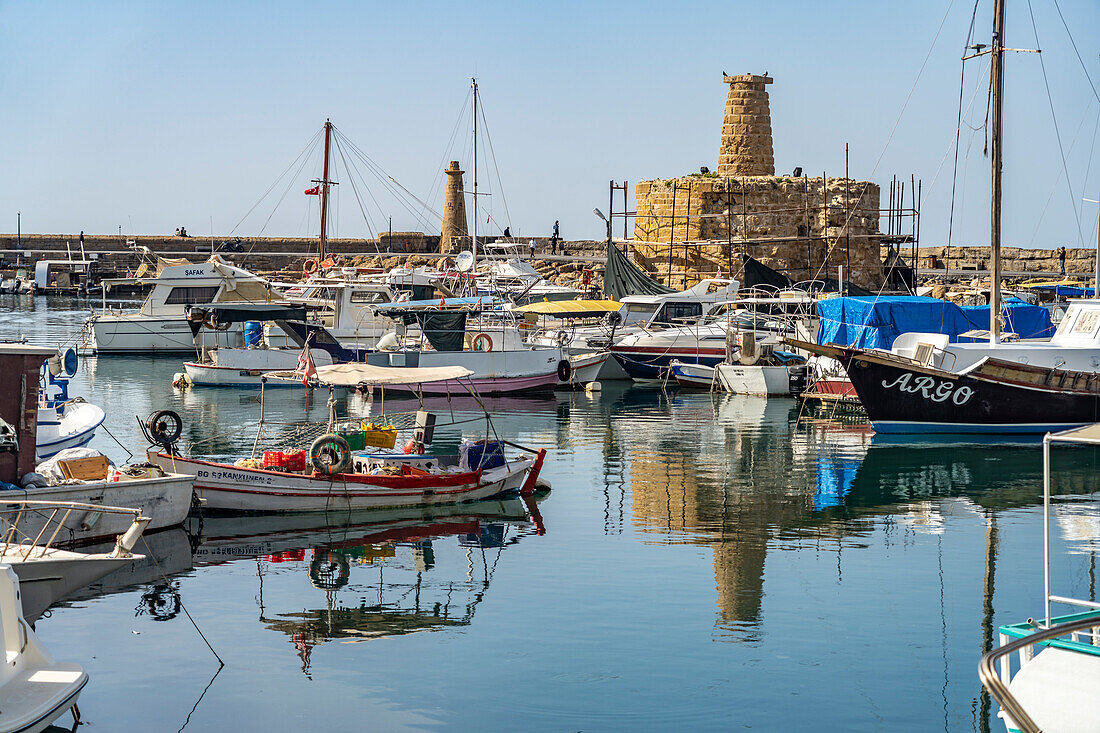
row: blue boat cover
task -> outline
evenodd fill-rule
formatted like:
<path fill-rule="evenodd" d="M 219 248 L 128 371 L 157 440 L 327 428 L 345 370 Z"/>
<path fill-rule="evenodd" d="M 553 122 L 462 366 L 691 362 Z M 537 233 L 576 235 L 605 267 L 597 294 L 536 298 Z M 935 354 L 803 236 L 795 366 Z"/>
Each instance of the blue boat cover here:
<path fill-rule="evenodd" d="M 465 306 L 480 306 L 487 309 L 501 305 L 503 300 L 494 296 L 483 296 L 481 297 L 461 297 L 437 299 L 417 300 L 374 304 L 370 307 L 379 312 L 440 308 L 444 309 L 451 308 L 459 308 Z"/>
<path fill-rule="evenodd" d="M 829 343 L 858 348 L 890 349 L 895 339 L 902 333 L 921 332 L 947 334 L 952 342 L 958 342 L 960 334 L 977 329 L 989 329 L 989 306 L 961 307 L 951 302 L 928 297 L 908 296 L 884 296 L 880 297 L 845 297 L 822 300 L 816 304 L 820 320 L 817 337 L 818 343 Z M 1028 304 L 1012 297 L 1004 302 L 1004 307 L 1010 326 L 1007 330 L 1018 333 L 1021 338 L 1049 337 L 1053 332 L 1049 314 L 1045 308 Z"/>
<path fill-rule="evenodd" d="M 1053 335 L 1055 328 L 1051 321 L 1049 311 L 1043 307 L 1029 304 L 1019 298 L 1011 297 L 1005 299 L 1002 305 L 1002 312 L 1005 317 L 1005 330 L 1017 334 L 1021 339 L 1048 338 Z M 965 306 L 960 307 L 975 329 L 989 330 L 989 305 Z"/>

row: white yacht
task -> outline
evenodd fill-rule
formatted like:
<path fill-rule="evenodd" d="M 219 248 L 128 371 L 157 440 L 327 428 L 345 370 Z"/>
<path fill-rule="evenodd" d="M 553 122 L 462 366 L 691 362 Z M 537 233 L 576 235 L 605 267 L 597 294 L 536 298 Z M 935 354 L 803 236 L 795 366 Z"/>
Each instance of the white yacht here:
<path fill-rule="evenodd" d="M 96 354 L 111 354 L 193 353 L 199 345 L 185 315 L 188 305 L 220 303 L 265 303 L 280 299 L 280 295 L 271 283 L 246 270 L 227 263 L 216 254 L 204 263 L 195 264 L 182 260 L 160 260 L 156 276 L 140 280 L 154 286 L 139 310 L 122 312 L 107 309 L 105 301 L 102 311 L 90 317 L 84 324 L 85 344 Z M 241 326 L 207 334 L 207 346 L 242 346 Z M 136 283 L 137 279 L 127 279 L 119 282 Z"/>

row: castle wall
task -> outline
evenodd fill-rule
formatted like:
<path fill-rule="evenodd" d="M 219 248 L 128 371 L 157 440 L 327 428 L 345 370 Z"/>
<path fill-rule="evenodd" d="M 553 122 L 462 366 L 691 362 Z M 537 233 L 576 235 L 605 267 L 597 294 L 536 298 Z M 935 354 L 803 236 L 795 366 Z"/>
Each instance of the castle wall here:
<path fill-rule="evenodd" d="M 735 178 L 696 175 L 679 178 L 644 181 L 637 184 L 634 257 L 651 273 L 667 283 L 671 242 L 672 286 L 693 282 L 719 271 L 729 275 L 731 265 L 743 251 L 797 281 L 837 276 L 837 267 L 851 265 L 847 278 L 864 287 L 878 287 L 883 280 L 878 215 L 880 190 L 874 183 L 836 178 L 797 178 L 766 176 Z M 758 240 L 742 244 L 741 239 Z"/>

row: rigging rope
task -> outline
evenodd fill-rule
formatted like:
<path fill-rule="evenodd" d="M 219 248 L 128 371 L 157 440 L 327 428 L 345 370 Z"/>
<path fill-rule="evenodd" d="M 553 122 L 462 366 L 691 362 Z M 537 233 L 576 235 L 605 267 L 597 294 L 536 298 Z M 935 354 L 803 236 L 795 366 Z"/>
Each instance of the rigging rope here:
<path fill-rule="evenodd" d="M 1038 54 L 1043 78 L 1057 141 L 1066 179 L 1066 183 L 1069 190 L 1071 207 L 1074 213 L 1078 236 L 1078 243 L 1083 246 L 1083 238 L 1080 219 L 1066 160 L 1065 153 L 1061 140 L 1060 133 L 1050 88 L 1040 44 L 1037 35 L 1037 29 L 1032 8 L 1031 0 L 1027 1 L 1035 39 L 1035 44 Z"/>
<path fill-rule="evenodd" d="M 317 144 L 321 135 L 321 131 L 317 131 L 299 154 L 273 182 L 268 188 L 231 230 L 230 232 L 231 236 L 237 229 L 259 205 L 275 187 L 278 183 L 294 165 L 300 159 L 309 152 L 311 148 Z"/>

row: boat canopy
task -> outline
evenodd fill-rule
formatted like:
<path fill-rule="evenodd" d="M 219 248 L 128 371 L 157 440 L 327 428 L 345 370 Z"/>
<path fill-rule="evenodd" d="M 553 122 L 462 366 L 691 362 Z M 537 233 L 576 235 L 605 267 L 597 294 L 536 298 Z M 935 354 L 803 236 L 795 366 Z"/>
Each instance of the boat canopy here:
<path fill-rule="evenodd" d="M 622 307 L 622 303 L 612 300 L 563 300 L 561 301 L 539 301 L 513 309 L 515 312 L 557 316 L 567 318 L 575 318 L 599 316 L 608 312 L 617 311 Z"/>
<path fill-rule="evenodd" d="M 1057 296 L 1068 297 L 1093 297 L 1096 292 L 1094 288 L 1082 286 L 1081 282 L 1068 280 L 1062 280 L 1058 281 L 1049 281 L 1030 283 L 1020 285 L 1019 288 L 1053 293 Z"/>
<path fill-rule="evenodd" d="M 413 300 L 408 301 L 374 304 L 370 305 L 376 312 L 384 315 L 397 317 L 407 311 L 435 309 L 439 310 L 456 309 L 469 310 L 471 306 L 477 308 L 493 308 L 502 304 L 503 300 L 499 298 L 488 296 L 482 297 L 465 297 Z"/>
<path fill-rule="evenodd" d="M 461 379 L 474 374 L 471 370 L 460 366 L 420 367 L 385 367 L 359 363 L 346 363 L 316 367 L 316 381 L 323 385 L 343 387 L 400 385 L 411 385 Z M 266 377 L 282 380 L 299 381 L 304 377 L 301 371 L 279 371 L 267 373 Z"/>
<path fill-rule="evenodd" d="M 820 319 L 816 342 L 860 348 L 890 349 L 897 337 L 903 333 L 914 332 L 947 334 L 952 342 L 959 342 L 963 333 L 989 327 L 989 305 L 962 307 L 948 301 L 928 297 L 908 296 L 884 296 L 879 297 L 842 297 L 817 301 L 816 308 Z M 1045 338 L 1053 334 L 1049 312 L 1044 308 L 1028 304 L 1017 298 L 1005 299 L 1003 308 L 1007 329 L 1022 338 Z"/>

